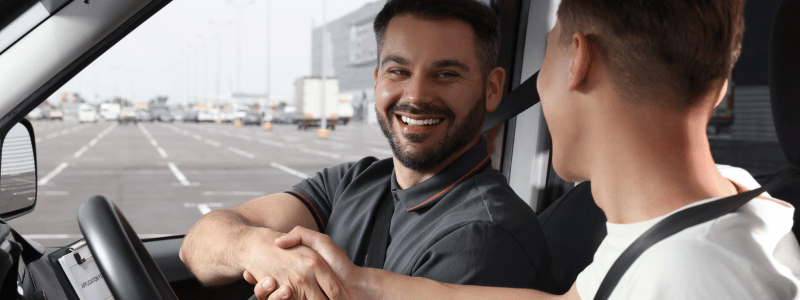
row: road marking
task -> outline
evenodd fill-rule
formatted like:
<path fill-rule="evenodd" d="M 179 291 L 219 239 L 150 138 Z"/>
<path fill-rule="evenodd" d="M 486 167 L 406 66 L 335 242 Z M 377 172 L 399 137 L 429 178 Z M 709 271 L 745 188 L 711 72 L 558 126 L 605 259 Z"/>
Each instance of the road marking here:
<path fill-rule="evenodd" d="M 229 150 L 235 153 L 252 159 L 256 156 L 248 152 L 232 147 L 228 147 Z"/>
<path fill-rule="evenodd" d="M 195 207 L 204 215 L 208 213 L 212 210 L 211 207 L 222 207 L 222 203 L 184 203 L 184 207 Z"/>
<path fill-rule="evenodd" d="M 168 155 L 167 154 L 163 149 L 164 148 L 158 147 L 157 146 L 157 151 L 158 151 L 162 158 L 167 158 Z"/>
<path fill-rule="evenodd" d="M 78 158 L 84 153 L 88 150 L 89 147 L 87 146 L 83 146 L 81 149 L 76 152 L 73 156 L 74 158 Z"/>
<path fill-rule="evenodd" d="M 282 135 L 279 136 L 282 138 L 288 140 L 295 141 L 299 141 L 303 139 L 299 137 L 298 137 Z"/>
<path fill-rule="evenodd" d="M 260 143 L 272 146 L 284 148 L 287 146 L 283 143 L 268 140 L 260 139 L 259 140 Z"/>
<path fill-rule="evenodd" d="M 314 140 L 314 143 L 319 144 L 337 147 L 338 148 L 343 148 L 347 147 L 347 144 L 339 142 L 328 141 L 322 140 Z"/>
<path fill-rule="evenodd" d="M 96 144 L 101 139 L 111 131 L 118 124 L 112 124 L 112 125 L 108 127 L 99 134 L 98 135 L 98 136 L 91 140 L 87 146 L 84 146 L 76 152 L 73 156 L 74 158 L 78 158 L 84 154 L 88 149 Z"/>
<path fill-rule="evenodd" d="M 221 144 L 215 141 L 207 139 L 204 140 L 204 141 L 209 144 L 216 147 L 220 147 L 221 145 Z"/>
<path fill-rule="evenodd" d="M 168 156 L 164 149 L 160 147 L 146 128 L 140 123 L 139 122 L 138 126 L 149 140 L 150 140 L 151 145 L 153 145 L 159 153 L 162 158 L 167 158 Z"/>
<path fill-rule="evenodd" d="M 260 191 L 221 191 L 223 192 L 217 191 L 204 191 L 202 196 L 261 196 L 265 195 L 265 193 Z"/>
<path fill-rule="evenodd" d="M 294 175 L 303 179 L 309 178 L 310 176 L 299 171 L 290 168 L 286 166 L 282 165 L 278 163 L 272 162 L 270 165 L 274 167 L 284 171 L 290 174 Z"/>
<path fill-rule="evenodd" d="M 240 134 L 237 134 L 237 137 L 244 140 L 251 141 L 252 141 L 252 138 L 248 136 Z"/>
<path fill-rule="evenodd" d="M 32 240 L 51 239 L 79 239 L 84 237 L 79 234 L 27 234 L 22 236 Z M 138 234 L 139 238 L 142 239 L 157 238 L 176 235 L 180 234 Z"/>
<path fill-rule="evenodd" d="M 51 139 L 56 137 L 60 135 L 57 131 L 56 133 L 52 133 L 47 135 L 47 136 L 44 137 L 47 139 Z"/>
<path fill-rule="evenodd" d="M 42 138 L 36 138 L 35 141 L 37 144 L 41 142 L 42 140 Z"/>
<path fill-rule="evenodd" d="M 183 186 L 190 186 L 191 184 L 184 175 L 176 166 L 173 162 L 169 162 L 168 165 L 170 169 L 179 181 Z"/>
<path fill-rule="evenodd" d="M 192 137 L 196 139 L 197 140 L 202 140 L 202 137 L 201 136 L 196 134 L 192 134 Z"/>
<path fill-rule="evenodd" d="M 38 185 L 41 186 L 45 185 L 68 166 L 68 162 L 63 162 L 48 174 L 46 176 L 39 180 Z"/>
<path fill-rule="evenodd" d="M 368 147 L 367 149 L 374 152 L 382 154 L 390 155 L 394 155 L 393 154 L 392 150 L 381 149 L 372 147 Z"/>
<path fill-rule="evenodd" d="M 321 151 L 311 149 L 304 147 L 297 147 L 298 150 L 308 153 L 327 157 L 336 158 L 341 158 L 341 155 L 338 154 Z"/>
<path fill-rule="evenodd" d="M 65 196 L 69 195 L 69 192 L 67 191 L 41 191 L 40 193 L 41 195 L 50 196 Z"/>

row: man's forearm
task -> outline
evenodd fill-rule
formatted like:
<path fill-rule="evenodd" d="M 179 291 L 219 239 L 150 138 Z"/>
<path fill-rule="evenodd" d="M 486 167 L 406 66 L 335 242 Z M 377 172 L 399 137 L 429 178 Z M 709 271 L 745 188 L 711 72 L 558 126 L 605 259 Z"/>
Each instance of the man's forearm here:
<path fill-rule="evenodd" d="M 360 279 L 344 283 L 356 299 L 383 299 L 388 300 L 421 299 L 447 300 L 452 299 L 529 299 L 533 300 L 544 299 L 573 299 L 578 293 L 571 291 L 566 295 L 562 296 L 554 295 L 536 290 L 492 287 L 458 285 L 443 283 L 424 278 L 407 276 L 379 269 L 365 268 L 360 268 L 361 274 L 357 277 Z"/>
<path fill-rule="evenodd" d="M 225 284 L 241 279 L 245 269 L 242 255 L 246 254 L 251 243 L 249 241 L 256 235 L 268 235 L 270 231 L 276 233 L 266 240 L 271 240 L 278 236 L 278 233 L 267 229 L 258 227 L 250 223 L 237 212 L 230 210 L 214 210 L 201 218 L 187 234 L 180 251 L 180 257 L 190 271 L 204 284 L 213 285 Z"/>

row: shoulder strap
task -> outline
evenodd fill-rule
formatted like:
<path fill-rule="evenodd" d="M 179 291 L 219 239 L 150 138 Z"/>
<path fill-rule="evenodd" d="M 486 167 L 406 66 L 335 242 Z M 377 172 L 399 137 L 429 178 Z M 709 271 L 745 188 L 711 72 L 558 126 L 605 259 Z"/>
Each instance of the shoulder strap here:
<path fill-rule="evenodd" d="M 492 112 L 486 114 L 483 129 L 484 132 L 501 124 L 531 107 L 540 101 L 536 85 L 539 72 L 538 71 L 527 79 L 512 91 L 502 98 L 497 108 Z"/>
<path fill-rule="evenodd" d="M 720 217 L 736 210 L 754 198 L 771 188 L 785 182 L 790 178 L 800 174 L 800 169 L 790 166 L 773 177 L 762 187 L 708 203 L 683 210 L 668 217 L 658 223 L 644 233 L 629 246 L 614 263 L 604 278 L 594 298 L 596 300 L 603 300 L 608 299 L 617 284 L 627 270 L 645 250 L 662 240 L 689 227 L 703 223 Z"/>

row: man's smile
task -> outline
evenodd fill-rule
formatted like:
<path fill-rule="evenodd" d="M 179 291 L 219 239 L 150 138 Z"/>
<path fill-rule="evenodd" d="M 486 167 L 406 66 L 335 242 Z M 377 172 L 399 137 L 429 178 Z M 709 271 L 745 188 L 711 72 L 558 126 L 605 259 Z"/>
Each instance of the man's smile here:
<path fill-rule="evenodd" d="M 446 118 L 438 116 L 428 116 L 408 114 L 395 114 L 397 121 L 402 133 L 421 134 L 426 133 L 430 133 L 441 125 Z"/>

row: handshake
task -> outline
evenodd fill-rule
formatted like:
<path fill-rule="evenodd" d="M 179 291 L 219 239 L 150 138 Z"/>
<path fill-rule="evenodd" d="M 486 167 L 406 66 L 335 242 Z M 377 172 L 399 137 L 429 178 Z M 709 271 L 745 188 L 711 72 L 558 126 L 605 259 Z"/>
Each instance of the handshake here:
<path fill-rule="evenodd" d="M 259 300 L 316 299 L 351 299 L 354 292 L 367 296 L 366 289 L 366 283 L 362 278 L 364 270 L 353 264 L 345 251 L 334 243 L 327 235 L 298 226 L 288 233 L 274 240 L 274 246 L 271 251 L 276 260 L 245 266 L 244 279 L 250 283 L 255 285 L 254 290 L 255 295 Z M 249 247 L 251 251 L 246 255 L 255 255 L 261 257 L 259 253 L 260 243 Z M 248 259 L 243 261 L 259 261 L 257 257 L 250 257 L 256 259 Z"/>

